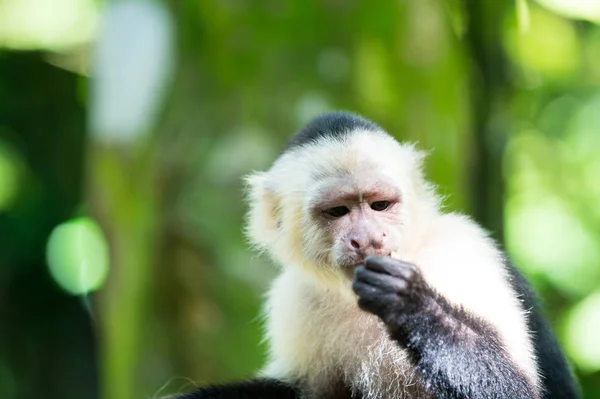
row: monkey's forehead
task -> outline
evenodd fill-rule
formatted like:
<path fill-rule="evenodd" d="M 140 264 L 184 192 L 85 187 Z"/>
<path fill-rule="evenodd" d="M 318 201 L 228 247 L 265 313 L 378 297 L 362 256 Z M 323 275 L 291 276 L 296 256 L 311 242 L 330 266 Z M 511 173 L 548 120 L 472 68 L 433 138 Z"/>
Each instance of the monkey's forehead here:
<path fill-rule="evenodd" d="M 271 170 L 282 178 L 290 178 L 320 180 L 330 177 L 349 175 L 355 175 L 363 171 L 369 171 L 374 172 L 383 168 L 388 168 L 399 159 L 397 151 L 399 146 L 395 140 L 383 132 L 360 129 L 356 129 L 339 137 L 324 136 L 318 139 L 296 147 L 285 153 L 275 161 Z"/>
<path fill-rule="evenodd" d="M 386 176 L 389 183 L 404 186 L 407 180 L 414 170 L 420 168 L 421 153 L 410 144 L 402 144 L 374 123 L 354 114 L 343 112 L 335 112 L 322 115 L 309 123 L 290 140 L 286 149 L 275 161 L 270 170 L 261 175 L 266 188 L 285 196 L 301 196 L 317 184 L 332 177 L 347 176 L 357 177 L 367 175 L 374 178 Z"/>
<path fill-rule="evenodd" d="M 354 131 L 342 139 L 331 138 L 327 137 L 296 148 L 284 154 L 275 162 L 270 170 L 264 175 L 267 186 L 274 192 L 278 192 L 284 196 L 291 195 L 298 197 L 307 192 L 314 192 L 316 186 L 334 186 L 340 181 L 345 181 L 363 187 L 367 187 L 380 181 L 385 181 L 392 185 L 404 187 L 412 173 L 413 169 L 419 166 L 417 153 L 409 146 L 403 146 L 388 135 L 382 132 L 375 132 L 362 129 Z"/>

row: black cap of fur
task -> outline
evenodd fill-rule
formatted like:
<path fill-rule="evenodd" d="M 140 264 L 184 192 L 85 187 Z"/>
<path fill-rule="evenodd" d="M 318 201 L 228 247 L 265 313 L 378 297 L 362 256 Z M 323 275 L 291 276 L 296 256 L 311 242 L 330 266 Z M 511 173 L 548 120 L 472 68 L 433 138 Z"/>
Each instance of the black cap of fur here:
<path fill-rule="evenodd" d="M 284 148 L 283 153 L 295 148 L 306 145 L 324 138 L 342 139 L 348 134 L 356 130 L 370 130 L 375 131 L 382 130 L 377 124 L 356 114 L 344 111 L 334 111 L 316 117 L 295 134 L 288 142 Z"/>

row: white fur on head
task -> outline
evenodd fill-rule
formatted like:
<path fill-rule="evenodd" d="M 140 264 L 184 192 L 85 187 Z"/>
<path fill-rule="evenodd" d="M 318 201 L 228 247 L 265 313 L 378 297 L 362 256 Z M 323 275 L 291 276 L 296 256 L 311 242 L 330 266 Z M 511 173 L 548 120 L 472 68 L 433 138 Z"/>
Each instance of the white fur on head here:
<path fill-rule="evenodd" d="M 341 273 L 333 266 L 330 254 L 330 245 L 312 218 L 310 206 L 320 184 L 328 179 L 348 174 L 353 176 L 363 174 L 382 177 L 398 188 L 403 199 L 401 225 L 410 226 L 412 219 L 428 215 L 437 209 L 437 199 L 428 183 L 422 178 L 421 165 L 424 154 L 409 144 L 401 144 L 382 131 L 356 130 L 342 139 L 325 138 L 293 149 L 283 154 L 268 171 L 254 173 L 247 177 L 249 210 L 247 217 L 246 233 L 251 243 L 258 249 L 269 254 L 277 263 L 302 269 L 320 280 L 337 283 Z"/>

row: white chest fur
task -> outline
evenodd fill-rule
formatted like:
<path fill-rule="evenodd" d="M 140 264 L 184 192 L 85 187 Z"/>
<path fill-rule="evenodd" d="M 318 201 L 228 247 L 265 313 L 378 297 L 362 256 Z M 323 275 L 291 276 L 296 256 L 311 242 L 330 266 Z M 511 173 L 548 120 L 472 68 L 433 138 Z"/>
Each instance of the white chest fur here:
<path fill-rule="evenodd" d="M 356 302 L 308 284 L 298 284 L 302 277 L 291 271 L 285 271 L 275 282 L 269 294 L 268 307 L 267 331 L 271 354 L 271 360 L 264 372 L 267 376 L 305 380 L 312 391 L 322 393 L 336 382 L 342 381 L 354 391 L 362 393 L 364 399 L 377 399 L 426 398 L 421 383 L 415 375 L 404 351 L 390 339 L 382 324 L 376 317 L 361 311 Z"/>

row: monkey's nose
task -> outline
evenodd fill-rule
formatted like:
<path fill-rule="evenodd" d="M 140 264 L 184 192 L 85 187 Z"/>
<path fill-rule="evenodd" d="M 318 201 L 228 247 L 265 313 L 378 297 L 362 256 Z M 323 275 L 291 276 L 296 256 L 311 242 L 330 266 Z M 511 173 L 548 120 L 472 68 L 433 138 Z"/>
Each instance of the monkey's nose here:
<path fill-rule="evenodd" d="M 350 249 L 356 252 L 365 254 L 369 254 L 382 251 L 381 250 L 385 247 L 384 236 L 383 234 L 378 236 L 370 235 L 355 236 L 350 239 Z"/>

